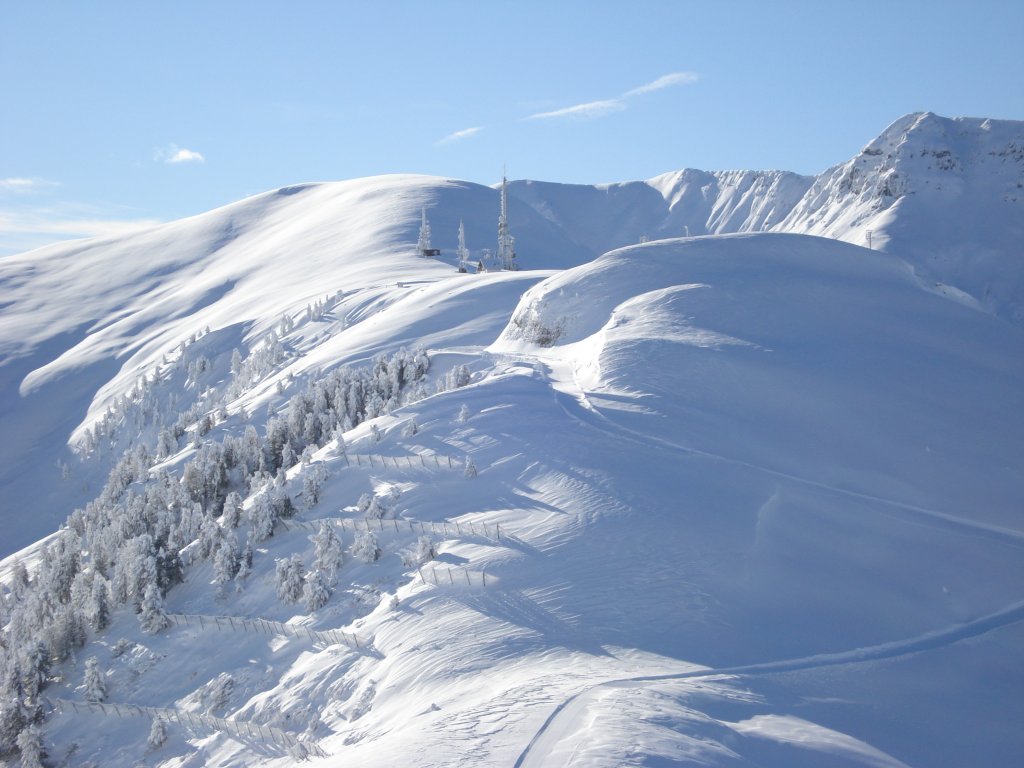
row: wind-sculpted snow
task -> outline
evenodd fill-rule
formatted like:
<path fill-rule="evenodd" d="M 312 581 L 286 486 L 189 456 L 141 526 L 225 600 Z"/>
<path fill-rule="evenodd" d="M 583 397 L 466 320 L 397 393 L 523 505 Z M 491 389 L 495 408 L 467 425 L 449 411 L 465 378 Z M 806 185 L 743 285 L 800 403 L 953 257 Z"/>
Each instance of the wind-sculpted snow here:
<path fill-rule="evenodd" d="M 782 173 L 680 171 L 644 183 L 584 188 L 518 185 L 510 216 L 521 264 L 536 271 L 460 275 L 447 255 L 462 217 L 471 248 L 494 240 L 498 192 L 462 182 L 410 176 L 295 186 L 130 237 L 55 247 L 0 261 L 0 294 L 12 323 L 0 325 L 0 425 L 19 438 L 5 443 L 0 490 L 7 552 L 66 521 L 68 527 L 0 564 L 0 752 L 40 736 L 55 765 L 291 765 L 301 751 L 324 765 L 482 766 L 662 764 L 790 766 L 1012 765 L 1024 750 L 1018 715 L 1024 682 L 1023 570 L 1024 334 L 960 290 L 923 279 L 923 263 L 819 236 L 723 232 L 781 227 L 805 193 L 821 196 L 799 216 L 827 220 L 840 240 L 869 225 L 888 249 L 904 212 L 928 196 L 894 180 L 913 162 L 912 180 L 995 162 L 970 154 L 985 130 L 999 159 L 1014 125 L 958 123 L 957 153 L 941 154 L 951 123 L 926 115 L 905 119 L 868 147 L 848 188 Z M 445 253 L 438 261 L 413 252 L 422 206 Z M 891 196 L 876 219 L 828 218 L 831 205 L 857 215 Z M 683 227 L 717 234 L 627 245 L 642 234 L 662 239 Z M 1009 230 L 1001 208 L 991 220 L 1001 239 Z"/>

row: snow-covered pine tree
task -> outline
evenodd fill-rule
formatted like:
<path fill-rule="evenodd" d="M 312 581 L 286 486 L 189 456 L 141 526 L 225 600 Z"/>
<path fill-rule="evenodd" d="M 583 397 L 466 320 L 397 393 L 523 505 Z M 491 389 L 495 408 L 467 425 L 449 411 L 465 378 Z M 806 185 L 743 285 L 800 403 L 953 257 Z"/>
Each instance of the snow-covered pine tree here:
<path fill-rule="evenodd" d="M 263 541 L 273 535 L 273 531 L 276 523 L 276 516 L 268 494 L 264 492 L 255 496 L 249 514 L 252 540 L 257 543 Z"/>
<path fill-rule="evenodd" d="M 303 598 L 305 570 L 301 555 L 294 553 L 291 557 L 278 559 L 276 563 L 276 586 L 278 599 L 286 603 L 297 603 Z"/>
<path fill-rule="evenodd" d="M 381 549 L 375 535 L 371 531 L 367 531 L 356 534 L 354 542 L 351 548 L 351 552 L 353 556 L 367 563 L 371 563 L 377 561 L 381 554 Z"/>
<path fill-rule="evenodd" d="M 155 584 L 150 584 L 146 589 L 140 607 L 140 612 L 138 616 L 141 628 L 145 632 L 149 634 L 156 634 L 169 626 L 171 622 L 166 612 L 162 595 Z"/>
<path fill-rule="evenodd" d="M 239 547 L 237 536 L 234 530 L 229 530 L 222 539 L 214 555 L 214 581 L 219 591 L 223 590 L 224 586 L 238 574 L 241 565 Z"/>
<path fill-rule="evenodd" d="M 321 490 L 328 477 L 328 472 L 325 465 L 321 462 L 311 465 L 303 472 L 303 501 L 307 510 L 312 509 L 319 501 Z"/>
<path fill-rule="evenodd" d="M 147 744 L 150 749 L 154 750 L 158 749 L 166 743 L 167 739 L 167 732 L 165 722 L 158 717 L 153 720 L 147 740 Z"/>
<path fill-rule="evenodd" d="M 236 529 L 241 520 L 242 508 L 242 501 L 240 495 L 233 490 L 225 499 L 221 521 L 222 525 L 227 529 Z"/>
<path fill-rule="evenodd" d="M 87 701 L 97 703 L 105 700 L 107 693 L 106 684 L 96 656 L 92 656 L 85 661 L 84 678 L 84 696 Z"/>
<path fill-rule="evenodd" d="M 467 478 L 475 478 L 477 475 L 477 469 L 471 457 L 467 455 L 465 460 L 464 471 L 464 476 Z"/>
<path fill-rule="evenodd" d="M 333 530 L 333 526 L 322 520 L 318 532 L 309 538 L 314 545 L 314 569 L 323 573 L 329 586 L 333 587 L 337 582 L 337 574 L 343 559 L 341 542 Z"/>
<path fill-rule="evenodd" d="M 307 612 L 313 612 L 318 610 L 326 604 L 330 596 L 331 591 L 326 574 L 318 568 L 314 568 L 305 578 L 303 589 L 303 599 Z"/>
<path fill-rule="evenodd" d="M 21 755 L 21 768 L 44 768 L 44 761 L 46 754 L 42 739 L 42 733 L 37 725 L 30 725 L 19 732 L 16 742 Z"/>

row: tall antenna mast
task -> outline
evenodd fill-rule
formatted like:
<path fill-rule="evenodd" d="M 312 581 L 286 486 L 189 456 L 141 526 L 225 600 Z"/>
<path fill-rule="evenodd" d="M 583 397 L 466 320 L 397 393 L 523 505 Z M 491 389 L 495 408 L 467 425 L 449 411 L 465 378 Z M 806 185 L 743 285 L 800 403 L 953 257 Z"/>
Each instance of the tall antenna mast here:
<path fill-rule="evenodd" d="M 460 219 L 458 234 L 458 246 L 457 250 L 458 266 L 458 272 L 463 273 L 468 271 L 467 263 L 469 259 L 469 252 L 466 246 L 463 221 Z"/>
<path fill-rule="evenodd" d="M 514 247 L 514 239 L 509 230 L 507 212 L 507 175 L 503 167 L 503 178 L 501 192 L 500 212 L 498 226 L 498 249 L 497 258 L 501 269 L 513 271 L 518 269 Z"/>

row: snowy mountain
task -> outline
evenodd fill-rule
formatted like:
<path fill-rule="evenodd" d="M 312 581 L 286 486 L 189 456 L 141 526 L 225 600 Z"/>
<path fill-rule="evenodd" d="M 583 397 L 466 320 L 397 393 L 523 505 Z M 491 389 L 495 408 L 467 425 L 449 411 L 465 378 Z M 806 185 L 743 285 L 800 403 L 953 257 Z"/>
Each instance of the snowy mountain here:
<path fill-rule="evenodd" d="M 966 118 L 951 119 L 918 112 L 897 120 L 853 158 L 812 178 L 781 171 L 742 171 L 708 172 L 689 169 L 638 182 L 594 186 L 553 184 L 528 181 L 513 183 L 511 191 L 585 247 L 598 252 L 634 243 L 641 239 L 769 231 L 821 235 L 865 246 L 869 230 L 873 247 L 906 260 L 926 279 L 1019 325 L 1024 321 L 1024 122 Z"/>
<path fill-rule="evenodd" d="M 813 179 L 780 172 L 679 172 L 643 182 L 592 187 L 514 181 L 509 216 L 523 272 L 458 273 L 452 256 L 460 219 L 475 258 L 494 241 L 500 191 L 458 181 L 403 175 L 290 187 L 126 237 L 63 244 L 0 260 L 0 427 L 11 436 L 0 453 L 4 553 L 0 610 L 0 756 L 29 766 L 41 745 L 56 765 L 353 765 L 719 765 L 798 766 L 1011 765 L 1022 750 L 1024 479 L 1024 333 L 1015 317 L 1020 219 L 1013 179 L 1020 177 L 1021 123 L 903 117 L 853 160 Z M 425 259 L 414 249 L 424 209 L 442 257 Z M 870 228 L 877 251 L 860 246 Z"/>

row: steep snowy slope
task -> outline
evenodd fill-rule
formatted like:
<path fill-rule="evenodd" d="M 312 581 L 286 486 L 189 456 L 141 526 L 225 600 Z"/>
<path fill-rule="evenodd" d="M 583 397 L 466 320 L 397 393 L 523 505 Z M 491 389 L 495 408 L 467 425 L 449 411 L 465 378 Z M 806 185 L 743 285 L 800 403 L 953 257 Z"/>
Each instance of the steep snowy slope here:
<path fill-rule="evenodd" d="M 356 323 L 409 294 L 415 285 L 452 275 L 458 220 L 464 221 L 469 245 L 477 252 L 493 242 L 499 194 L 484 186 L 427 177 L 391 176 L 343 182 L 293 186 L 248 199 L 215 211 L 120 238 L 61 244 L 0 260 L 0 403 L 0 431 L 16 437 L 0 447 L 0 520 L 19 520 L 0 541 L 0 553 L 10 553 L 49 532 L 71 509 L 91 496 L 109 466 L 99 463 L 99 476 L 78 465 L 65 446 L 70 437 L 76 443 L 113 403 L 130 395 L 143 376 L 151 378 L 180 356 L 180 344 L 208 330 L 214 333 L 189 354 L 207 356 L 223 372 L 235 347 L 244 352 L 257 345 L 284 314 L 298 319 L 308 304 L 329 297 L 339 327 Z M 592 257 L 528 207 L 514 201 L 511 210 L 522 263 L 532 269 L 571 266 Z M 445 249 L 442 261 L 419 258 L 414 252 L 422 207 L 431 219 L 435 245 Z M 61 482 L 58 460 L 72 466 L 71 479 Z"/>
<path fill-rule="evenodd" d="M 473 328 L 480 306 L 531 284 L 527 275 L 486 278 L 483 303 L 467 301 L 464 277 L 452 276 L 425 288 L 413 324 L 461 329 L 433 347 L 431 379 L 460 364 L 473 371 L 469 384 L 415 401 L 344 433 L 345 452 L 332 440 L 288 472 L 284 490 L 299 500 L 305 475 L 324 465 L 330 474 L 317 502 L 257 545 L 249 578 L 218 598 L 211 561 L 199 558 L 166 597 L 177 624 L 156 635 L 141 634 L 129 607 L 76 657 L 99 656 L 108 685 L 107 712 L 83 704 L 83 665 L 68 662 L 44 695 L 65 701 L 44 728 L 53 753 L 113 766 L 134 764 L 289 765 L 288 739 L 302 739 L 317 765 L 575 765 L 940 766 L 1009 764 L 1024 746 L 1019 728 L 1024 596 L 1021 452 L 1024 432 L 1024 367 L 1019 329 L 923 288 L 907 266 L 882 254 L 817 237 L 765 234 L 667 241 L 615 251 L 527 289 L 506 327 Z M 337 589 L 324 607 L 312 612 L 276 598 L 275 561 L 298 555 L 311 566 L 317 518 L 329 521 L 347 549 Z M 408 334 L 409 316 L 398 302 L 352 329 L 352 356 Z M 131 707 L 161 707 L 171 738 L 156 750 L 144 745 L 154 711 Z M 356 542 L 370 529 L 384 552 L 375 563 L 360 559 Z M 362 493 L 375 494 L 384 512 L 379 520 L 356 504 Z M 435 559 L 416 555 L 423 534 L 434 540 Z"/>

